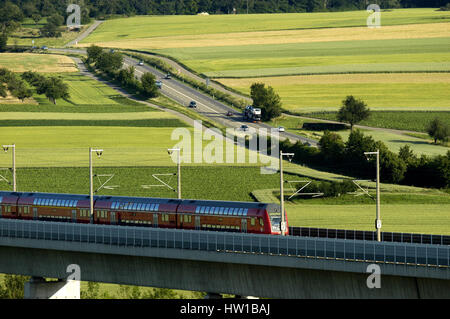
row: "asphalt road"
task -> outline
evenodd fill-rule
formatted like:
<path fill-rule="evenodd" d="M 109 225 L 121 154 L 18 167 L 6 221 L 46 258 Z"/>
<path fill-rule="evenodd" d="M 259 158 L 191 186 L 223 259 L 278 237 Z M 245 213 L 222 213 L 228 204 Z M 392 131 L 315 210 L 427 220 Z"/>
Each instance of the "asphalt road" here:
<path fill-rule="evenodd" d="M 124 67 L 134 66 L 136 75 L 139 79 L 144 73 L 149 72 L 155 75 L 162 83 L 161 93 L 167 97 L 186 107 L 194 100 L 197 104 L 197 108 L 192 109 L 201 114 L 217 122 L 228 128 L 240 128 L 243 124 L 256 130 L 263 128 L 270 132 L 271 129 L 276 130 L 274 127 L 263 123 L 253 123 L 243 120 L 242 113 L 238 113 L 230 107 L 216 100 L 202 92 L 193 88 L 186 84 L 174 78 L 170 79 L 165 79 L 166 74 L 150 66 L 145 65 L 141 66 L 138 65 L 138 60 L 124 55 Z M 315 146 L 317 145 L 317 141 L 311 139 L 287 132 L 279 132 L 280 138 L 284 139 L 287 138 L 293 142 L 300 141 L 303 143 L 308 143 Z M 82 49 L 49 49 L 58 53 L 58 51 L 81 54 L 87 53 Z M 232 112 L 233 116 L 227 116 L 227 112 Z M 259 132 L 264 136 L 264 131 Z"/>

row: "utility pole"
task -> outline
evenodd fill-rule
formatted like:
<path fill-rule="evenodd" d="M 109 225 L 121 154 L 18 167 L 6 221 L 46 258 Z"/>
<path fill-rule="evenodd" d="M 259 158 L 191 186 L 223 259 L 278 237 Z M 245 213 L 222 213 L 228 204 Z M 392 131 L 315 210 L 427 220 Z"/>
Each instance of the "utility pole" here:
<path fill-rule="evenodd" d="M 93 171 L 93 164 L 92 153 L 95 152 L 96 152 L 98 157 L 100 158 L 103 152 L 103 150 L 99 149 L 93 149 L 92 146 L 89 150 L 89 155 L 90 183 L 90 222 L 92 225 L 94 216 L 93 197 Z"/>
<path fill-rule="evenodd" d="M 380 167 L 379 154 L 379 150 L 375 151 L 377 152 L 367 152 L 363 153 L 367 156 L 368 155 L 376 155 L 376 215 L 375 226 L 377 233 L 377 241 L 381 242 L 381 229 L 382 225 L 380 213 Z"/>
<path fill-rule="evenodd" d="M 294 156 L 294 153 L 283 153 L 281 150 L 280 153 L 279 163 L 280 169 L 280 199 L 281 219 L 280 229 L 282 235 L 285 236 L 286 232 L 285 214 L 284 205 L 284 189 L 283 166 L 282 161 L 283 163 L 283 156 L 288 156 L 289 161 L 291 161 L 293 156 Z"/>
<path fill-rule="evenodd" d="M 168 153 L 170 156 L 173 152 L 177 152 L 177 187 L 178 199 L 179 199 L 183 198 L 181 196 L 181 149 L 177 148 L 178 149 L 168 149 Z"/>
<path fill-rule="evenodd" d="M 2 145 L 3 149 L 6 152 L 4 153 L 8 152 L 8 149 L 11 148 L 12 150 L 12 166 L 13 184 L 13 192 L 15 192 L 17 191 L 16 174 L 16 163 L 15 148 L 15 144 L 11 144 L 13 145 Z"/>

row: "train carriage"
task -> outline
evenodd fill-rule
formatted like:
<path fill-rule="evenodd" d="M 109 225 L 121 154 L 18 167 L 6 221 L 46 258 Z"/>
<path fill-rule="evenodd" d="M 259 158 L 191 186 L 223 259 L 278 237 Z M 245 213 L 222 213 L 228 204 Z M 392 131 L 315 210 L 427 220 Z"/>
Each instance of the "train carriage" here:
<path fill-rule="evenodd" d="M 174 199 L 148 198 L 110 196 L 100 196 L 96 198 L 94 207 L 97 217 L 103 210 L 103 220 L 98 218 L 95 220 L 99 223 L 117 224 L 121 225 L 136 226 L 158 227 L 167 228 L 176 228 L 177 222 L 177 207 L 181 201 Z"/>
<path fill-rule="evenodd" d="M 17 203 L 19 199 L 19 195 L 18 193 L 10 192 L 0 192 L 0 218 L 13 218 L 11 219 L 19 218 L 17 210 Z"/>
<path fill-rule="evenodd" d="M 279 205 L 275 205 L 260 203 L 243 202 L 215 201 L 183 200 L 178 209 L 178 217 L 179 221 L 177 228 L 189 229 L 222 231 L 275 234 L 280 232 L 279 221 L 275 207 Z M 278 226 L 273 224 L 278 222 Z M 278 207 L 278 216 L 280 211 Z M 275 215 L 275 219 L 271 220 Z"/>
<path fill-rule="evenodd" d="M 89 196 L 83 195 L 60 194 L 42 193 L 21 193 L 20 198 L 17 204 L 19 213 L 23 218 L 28 219 L 48 221 L 71 222 L 86 223 L 90 223 L 89 204 Z"/>

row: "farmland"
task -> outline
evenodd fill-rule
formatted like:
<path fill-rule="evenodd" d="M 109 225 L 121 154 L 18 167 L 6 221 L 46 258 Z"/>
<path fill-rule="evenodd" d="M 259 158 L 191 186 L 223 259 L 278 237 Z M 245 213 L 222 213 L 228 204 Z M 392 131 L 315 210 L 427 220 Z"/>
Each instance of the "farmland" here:
<path fill-rule="evenodd" d="M 226 85 L 248 94 L 252 83 L 261 82 L 273 87 L 282 99 L 284 108 L 295 113 L 303 113 L 325 111 L 337 111 L 347 95 L 353 95 L 364 100 L 372 110 L 425 110 L 429 111 L 436 110 L 450 110 L 450 73 L 411 73 L 401 74 L 391 73 L 389 74 L 359 74 L 298 76 L 240 79 L 224 79 L 220 81 Z"/>
<path fill-rule="evenodd" d="M 13 54 L 15 53 L 0 53 L 0 67 L 8 69 L 14 72 L 36 71 L 43 73 L 53 73 L 76 72 L 78 71 L 73 61 L 70 57 L 59 55 L 45 55 L 33 53 Z"/>

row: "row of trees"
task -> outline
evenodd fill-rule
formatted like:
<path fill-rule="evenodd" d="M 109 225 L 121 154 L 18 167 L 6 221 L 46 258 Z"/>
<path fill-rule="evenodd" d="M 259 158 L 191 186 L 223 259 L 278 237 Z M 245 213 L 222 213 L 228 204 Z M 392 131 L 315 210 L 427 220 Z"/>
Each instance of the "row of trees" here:
<path fill-rule="evenodd" d="M 32 95 L 32 91 L 25 81 L 24 81 L 18 76 L 14 73 L 9 70 L 4 68 L 0 68 L 0 97 L 6 98 L 8 95 L 8 91 L 11 96 L 19 99 L 23 102 L 26 98 L 30 98 Z"/>
<path fill-rule="evenodd" d="M 247 13 L 264 13 L 287 12 L 303 12 L 349 10 L 366 9 L 368 2 L 359 0 L 247 0 L 126 0 L 74 0 L 69 3 L 78 3 L 82 10 L 82 21 L 91 18 L 101 18 L 108 15 L 122 14 L 127 15 L 163 14 L 167 15 L 176 14 L 195 14 L 200 12 L 219 13 Z M 68 4 L 66 0 L 8 0 L 22 9 L 25 16 L 30 17 L 34 14 L 38 14 L 42 16 L 49 16 L 55 13 L 64 14 Z M 447 4 L 449 0 L 376 0 L 371 2 L 378 4 L 381 8 L 412 7 L 441 7 Z"/>
<path fill-rule="evenodd" d="M 365 135 L 358 129 L 354 129 L 345 142 L 339 134 L 326 131 L 319 142 L 319 148 L 311 147 L 298 142 L 294 145 L 287 140 L 280 142 L 280 149 L 286 152 L 295 152 L 294 161 L 298 163 L 314 166 L 360 178 L 374 178 L 376 164 L 375 158 L 367 159 L 363 152 L 380 151 L 380 177 L 382 182 L 417 186 L 424 187 L 446 188 L 450 187 L 450 151 L 446 154 L 432 157 L 424 155 L 417 157 L 408 145 L 403 146 L 398 153 L 391 152 L 382 141 L 376 141 L 370 136 Z"/>
<path fill-rule="evenodd" d="M 144 73 L 139 80 L 135 75 L 135 69 L 132 65 L 126 69 L 122 68 L 123 64 L 123 57 L 121 53 L 110 51 L 105 51 L 100 47 L 93 45 L 87 49 L 88 56 L 87 61 L 88 65 L 94 64 L 96 68 L 105 73 L 116 81 L 120 82 L 121 86 L 138 94 L 142 95 L 147 98 L 152 98 L 157 97 L 159 93 L 156 84 L 156 77 L 152 74 L 148 72 Z"/>
<path fill-rule="evenodd" d="M 66 100 L 70 98 L 69 89 L 68 85 L 61 79 L 55 76 L 47 77 L 43 75 L 36 72 L 28 71 L 23 73 L 21 77 L 27 82 L 35 88 L 37 94 L 43 94 L 55 105 L 57 99 L 64 99 Z"/>

